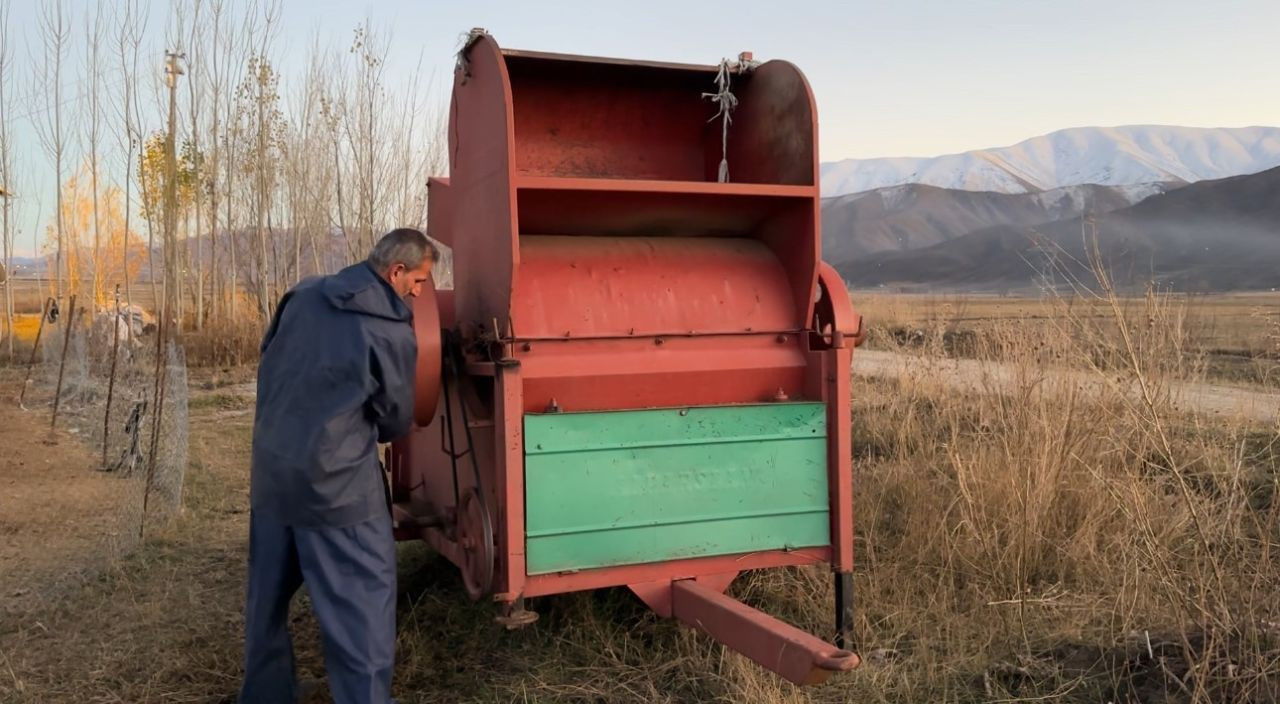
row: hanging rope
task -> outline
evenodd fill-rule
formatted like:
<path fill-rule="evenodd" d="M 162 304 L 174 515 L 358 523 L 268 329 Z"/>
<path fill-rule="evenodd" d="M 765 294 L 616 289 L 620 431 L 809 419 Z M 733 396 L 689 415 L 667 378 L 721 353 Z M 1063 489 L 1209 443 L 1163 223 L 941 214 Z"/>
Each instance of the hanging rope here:
<path fill-rule="evenodd" d="M 706 122 L 716 122 L 717 117 L 721 122 L 721 163 L 717 177 L 718 182 L 728 183 L 728 125 L 733 124 L 733 109 L 737 108 L 737 96 L 730 90 L 732 81 L 731 77 L 733 73 L 745 73 L 759 65 L 756 61 L 751 60 L 751 55 L 744 52 L 735 62 L 723 58 L 716 73 L 716 93 L 702 93 L 704 97 L 719 106 L 719 111 Z"/>
<path fill-rule="evenodd" d="M 712 122 L 718 118 L 722 120 L 722 158 L 719 165 L 718 174 L 718 182 L 726 184 L 729 180 L 729 173 L 727 157 L 727 143 L 729 127 L 732 121 L 731 113 L 738 106 L 738 99 L 731 91 L 731 73 L 734 66 L 726 59 L 721 60 L 715 81 L 718 90 L 713 93 L 703 93 L 701 97 L 709 99 L 717 104 L 719 108 L 718 113 L 707 122 Z"/>

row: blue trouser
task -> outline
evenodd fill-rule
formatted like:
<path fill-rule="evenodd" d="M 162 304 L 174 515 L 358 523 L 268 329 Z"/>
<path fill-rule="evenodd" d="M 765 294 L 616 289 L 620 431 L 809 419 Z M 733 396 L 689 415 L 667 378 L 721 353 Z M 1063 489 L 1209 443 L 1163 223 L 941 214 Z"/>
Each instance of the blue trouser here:
<path fill-rule="evenodd" d="M 250 518 L 249 570 L 245 614 L 245 677 L 239 700 L 243 704 L 294 704 L 297 694 L 294 655 L 287 624 L 290 599 L 305 581 L 323 638 L 323 648 L 330 689 L 336 704 L 389 704 L 394 655 L 396 580 L 394 539 L 389 515 L 341 528 L 314 528 L 292 527 L 255 513 Z"/>

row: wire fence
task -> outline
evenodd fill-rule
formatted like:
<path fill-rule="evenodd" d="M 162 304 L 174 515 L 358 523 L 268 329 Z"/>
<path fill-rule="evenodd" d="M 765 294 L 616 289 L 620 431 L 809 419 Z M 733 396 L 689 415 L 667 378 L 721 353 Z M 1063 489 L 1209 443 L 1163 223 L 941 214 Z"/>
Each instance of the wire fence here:
<path fill-rule="evenodd" d="M 20 402 L 27 411 L 48 414 L 53 442 L 55 428 L 74 437 L 92 450 L 93 461 L 83 469 L 85 486 L 93 487 L 92 511 L 100 546 L 86 553 L 86 560 L 109 560 L 125 553 L 180 511 L 188 454 L 188 398 L 187 369 L 183 349 L 130 311 L 93 313 L 81 307 L 45 317 L 42 329 L 28 359 Z M 54 489 L 74 491 L 76 487 L 58 487 Z"/>

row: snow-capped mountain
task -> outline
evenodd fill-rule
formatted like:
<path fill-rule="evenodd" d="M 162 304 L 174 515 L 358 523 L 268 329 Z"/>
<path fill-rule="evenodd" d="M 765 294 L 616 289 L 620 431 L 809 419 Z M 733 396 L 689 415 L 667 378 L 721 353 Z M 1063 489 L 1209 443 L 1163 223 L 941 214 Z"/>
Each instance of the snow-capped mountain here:
<path fill-rule="evenodd" d="M 1158 183 L 1185 183 L 1255 173 L 1280 165 L 1280 127 L 1206 128 L 1141 125 L 1114 127 L 1085 127 L 1060 130 L 1010 146 L 928 158 L 849 159 L 821 164 L 821 190 L 824 198 L 913 183 L 967 191 L 985 191 L 1012 194 L 1037 192 L 1084 184 L 1127 186 Z"/>
<path fill-rule="evenodd" d="M 1149 280 L 1178 291 L 1272 290 L 1280 286 L 1280 167 L 1258 173 L 1200 182 L 1146 198 L 1136 205 L 1096 216 L 1097 250 L 1090 251 L 1080 216 L 1041 224 L 1004 224 L 980 229 L 930 245 L 911 249 L 888 247 L 861 254 L 849 245 L 843 258 L 824 255 L 854 287 L 919 286 L 930 290 L 963 289 L 980 290 L 1039 289 L 1047 280 L 1083 282 L 1087 287 L 1095 280 L 1090 261 L 1097 254 L 1116 285 L 1140 292 Z M 1029 199 L 1028 195 L 966 194 L 995 199 Z M 949 199 L 960 200 L 960 191 L 942 191 Z M 837 199 L 878 199 L 874 194 Z"/>

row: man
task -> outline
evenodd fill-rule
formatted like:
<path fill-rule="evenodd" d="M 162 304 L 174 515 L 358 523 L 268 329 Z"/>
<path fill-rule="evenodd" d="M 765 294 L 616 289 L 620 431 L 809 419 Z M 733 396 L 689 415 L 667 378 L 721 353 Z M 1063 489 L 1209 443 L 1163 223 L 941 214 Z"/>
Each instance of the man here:
<path fill-rule="evenodd" d="M 299 697 L 287 620 L 291 597 L 305 581 L 321 631 L 330 689 L 337 704 L 385 704 L 389 702 L 394 653 L 396 581 L 394 540 L 377 445 L 407 434 L 411 422 L 416 345 L 408 302 L 427 284 L 438 253 L 421 232 L 399 228 L 382 237 L 366 260 L 329 276 L 306 279 L 284 295 L 262 343 L 252 454 L 249 564 L 245 619 L 245 676 L 239 700 L 246 704 L 291 704 Z"/>

